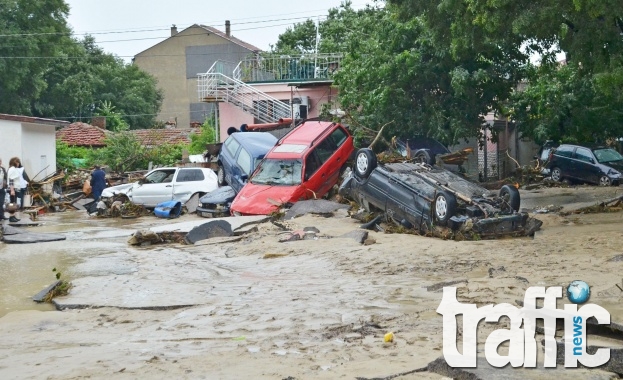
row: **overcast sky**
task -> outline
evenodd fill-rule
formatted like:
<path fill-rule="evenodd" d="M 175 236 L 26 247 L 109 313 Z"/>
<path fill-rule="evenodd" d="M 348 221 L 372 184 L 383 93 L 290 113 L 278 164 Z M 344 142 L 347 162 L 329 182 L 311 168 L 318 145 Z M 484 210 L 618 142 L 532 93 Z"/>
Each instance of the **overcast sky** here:
<path fill-rule="evenodd" d="M 281 0 L 157 0 L 146 1 L 126 0 L 65 0 L 71 8 L 68 21 L 76 37 L 81 38 L 86 34 L 92 35 L 98 44 L 105 52 L 114 54 L 129 62 L 132 57 L 169 37 L 171 25 L 175 24 L 180 31 L 194 24 L 210 25 L 224 32 L 226 20 L 230 20 L 232 35 L 263 50 L 269 50 L 269 44 L 275 44 L 279 35 L 285 31 L 287 27 L 310 18 L 315 20 L 319 17 L 326 16 L 328 9 L 338 7 L 344 0 L 319 0 L 303 1 Z M 359 9 L 365 7 L 367 0 L 352 0 L 352 8 Z"/>

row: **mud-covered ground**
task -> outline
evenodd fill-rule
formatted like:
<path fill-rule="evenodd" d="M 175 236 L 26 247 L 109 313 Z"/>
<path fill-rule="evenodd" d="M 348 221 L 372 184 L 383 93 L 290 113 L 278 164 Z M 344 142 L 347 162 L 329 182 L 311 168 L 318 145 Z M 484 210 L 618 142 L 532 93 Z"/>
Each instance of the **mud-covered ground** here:
<path fill-rule="evenodd" d="M 285 222 L 292 229 L 315 226 L 320 232 L 315 240 L 279 242 L 283 232 L 272 223 L 264 223 L 238 241 L 226 242 L 222 239 L 194 246 L 172 244 L 138 248 L 127 245 L 128 238 L 135 230 L 168 222 L 151 217 L 129 220 L 87 218 L 83 211 L 44 216 L 45 224 L 36 231 L 66 233 L 67 241 L 15 246 L 0 243 L 0 257 L 10 263 L 41 263 L 46 267 L 58 265 L 75 287 L 59 303 L 82 307 L 62 311 L 26 310 L 11 312 L 0 319 L 0 378 L 39 378 L 54 379 L 93 378 L 292 379 L 381 378 L 422 368 L 442 355 L 442 317 L 435 312 L 441 300 L 443 282 L 456 282 L 460 302 L 484 304 L 521 301 L 528 286 L 563 286 L 579 278 L 591 285 L 591 302 L 607 308 L 614 321 L 623 322 L 620 286 L 623 278 L 623 212 L 561 215 L 555 213 L 537 214 L 544 227 L 532 238 L 456 242 L 418 236 L 369 232 L 374 244 L 362 245 L 349 238 L 334 238 L 358 228 L 357 222 L 343 215 L 330 218 L 309 215 Z M 574 188 L 550 188 L 522 193 L 522 207 L 531 210 L 562 204 L 567 212 L 623 193 L 623 188 L 578 187 Z M 423 371 L 397 377 L 401 379 L 444 378 L 439 374 Z M 24 276 L 30 269 L 12 265 L 11 276 Z M 53 281 L 50 273 L 35 286 L 41 288 Z M 394 343 L 385 343 L 382 339 L 387 332 L 394 332 Z"/>

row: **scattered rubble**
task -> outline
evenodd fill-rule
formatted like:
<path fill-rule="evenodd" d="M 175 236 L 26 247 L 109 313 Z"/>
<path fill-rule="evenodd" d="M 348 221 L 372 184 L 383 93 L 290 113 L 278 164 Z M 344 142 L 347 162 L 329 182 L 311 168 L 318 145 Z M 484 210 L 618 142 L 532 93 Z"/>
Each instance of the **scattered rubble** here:
<path fill-rule="evenodd" d="M 362 244 L 368 239 L 368 231 L 366 230 L 354 230 L 352 231 L 337 237 L 338 238 L 349 238 L 355 240 L 357 243 Z"/>
<path fill-rule="evenodd" d="M 219 219 L 215 218 L 208 221 L 202 218 L 178 223 L 169 224 L 135 232 L 132 237 L 128 240 L 128 244 L 145 246 L 146 245 L 166 243 L 171 243 L 193 244 L 208 239 L 222 237 L 228 237 L 253 231 L 254 224 L 262 223 L 266 221 L 270 218 L 266 216 L 242 216 L 238 217 L 231 217 Z"/>
<path fill-rule="evenodd" d="M 11 227 L 9 224 L 4 226 L 0 226 L 0 240 L 7 244 L 23 244 L 58 241 L 66 240 L 65 235 L 46 233 L 40 233 L 32 232 L 18 228 Z M 31 225 L 27 222 L 20 225 Z M 12 223 L 13 226 L 20 223 Z"/>
<path fill-rule="evenodd" d="M 184 240 L 186 244 L 194 244 L 199 241 L 216 237 L 229 237 L 233 235 L 232 227 L 230 223 L 224 220 L 213 220 L 196 227 L 189 231 L 186 235 Z"/>
<path fill-rule="evenodd" d="M 296 202 L 285 214 L 284 219 L 288 220 L 307 214 L 314 214 L 328 217 L 333 216 L 336 211 L 341 210 L 347 210 L 350 206 L 346 204 L 343 204 L 322 199 L 313 199 L 311 200 L 307 200 Z"/>

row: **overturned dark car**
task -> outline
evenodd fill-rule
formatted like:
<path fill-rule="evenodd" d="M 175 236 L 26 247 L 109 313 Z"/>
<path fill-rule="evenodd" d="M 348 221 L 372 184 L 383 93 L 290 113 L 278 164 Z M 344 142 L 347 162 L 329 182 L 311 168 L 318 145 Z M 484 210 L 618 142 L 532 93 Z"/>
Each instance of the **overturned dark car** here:
<path fill-rule="evenodd" d="M 488 238 L 509 235 L 513 236 L 532 235 L 540 228 L 542 222 L 530 217 L 524 212 L 519 212 L 520 200 L 519 191 L 513 186 L 505 185 L 498 192 L 494 193 L 447 170 L 433 167 L 424 163 L 395 163 L 379 165 L 375 154 L 369 149 L 360 149 L 356 155 L 353 171 L 343 182 L 339 190 L 341 195 L 357 202 L 369 211 L 379 210 L 385 214 L 387 219 L 408 228 L 414 228 L 422 232 L 428 231 L 434 226 L 446 226 L 454 230 L 470 230 L 482 238 Z"/>

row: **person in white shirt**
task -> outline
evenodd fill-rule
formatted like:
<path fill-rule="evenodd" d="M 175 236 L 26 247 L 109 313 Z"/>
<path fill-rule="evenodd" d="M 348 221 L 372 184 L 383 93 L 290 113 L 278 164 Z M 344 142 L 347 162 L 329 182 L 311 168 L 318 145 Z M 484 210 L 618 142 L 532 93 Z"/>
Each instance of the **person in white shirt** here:
<path fill-rule="evenodd" d="M 7 174 L 8 178 L 8 187 L 10 194 L 10 201 L 12 204 L 16 204 L 18 189 L 20 185 L 21 172 L 18 170 L 21 165 L 21 160 L 17 157 L 12 157 L 9 162 L 9 169 Z M 9 209 L 10 219 L 9 217 L 9 222 L 15 223 L 20 221 L 20 219 L 17 219 L 15 215 L 15 209 Z"/>
<path fill-rule="evenodd" d="M 19 186 L 19 190 L 17 194 L 17 195 L 20 199 L 20 210 L 23 211 L 24 209 L 24 201 L 29 181 L 29 177 L 28 176 L 25 172 L 25 168 L 23 166 L 20 160 L 20 165 L 18 169 L 20 173 Z"/>

